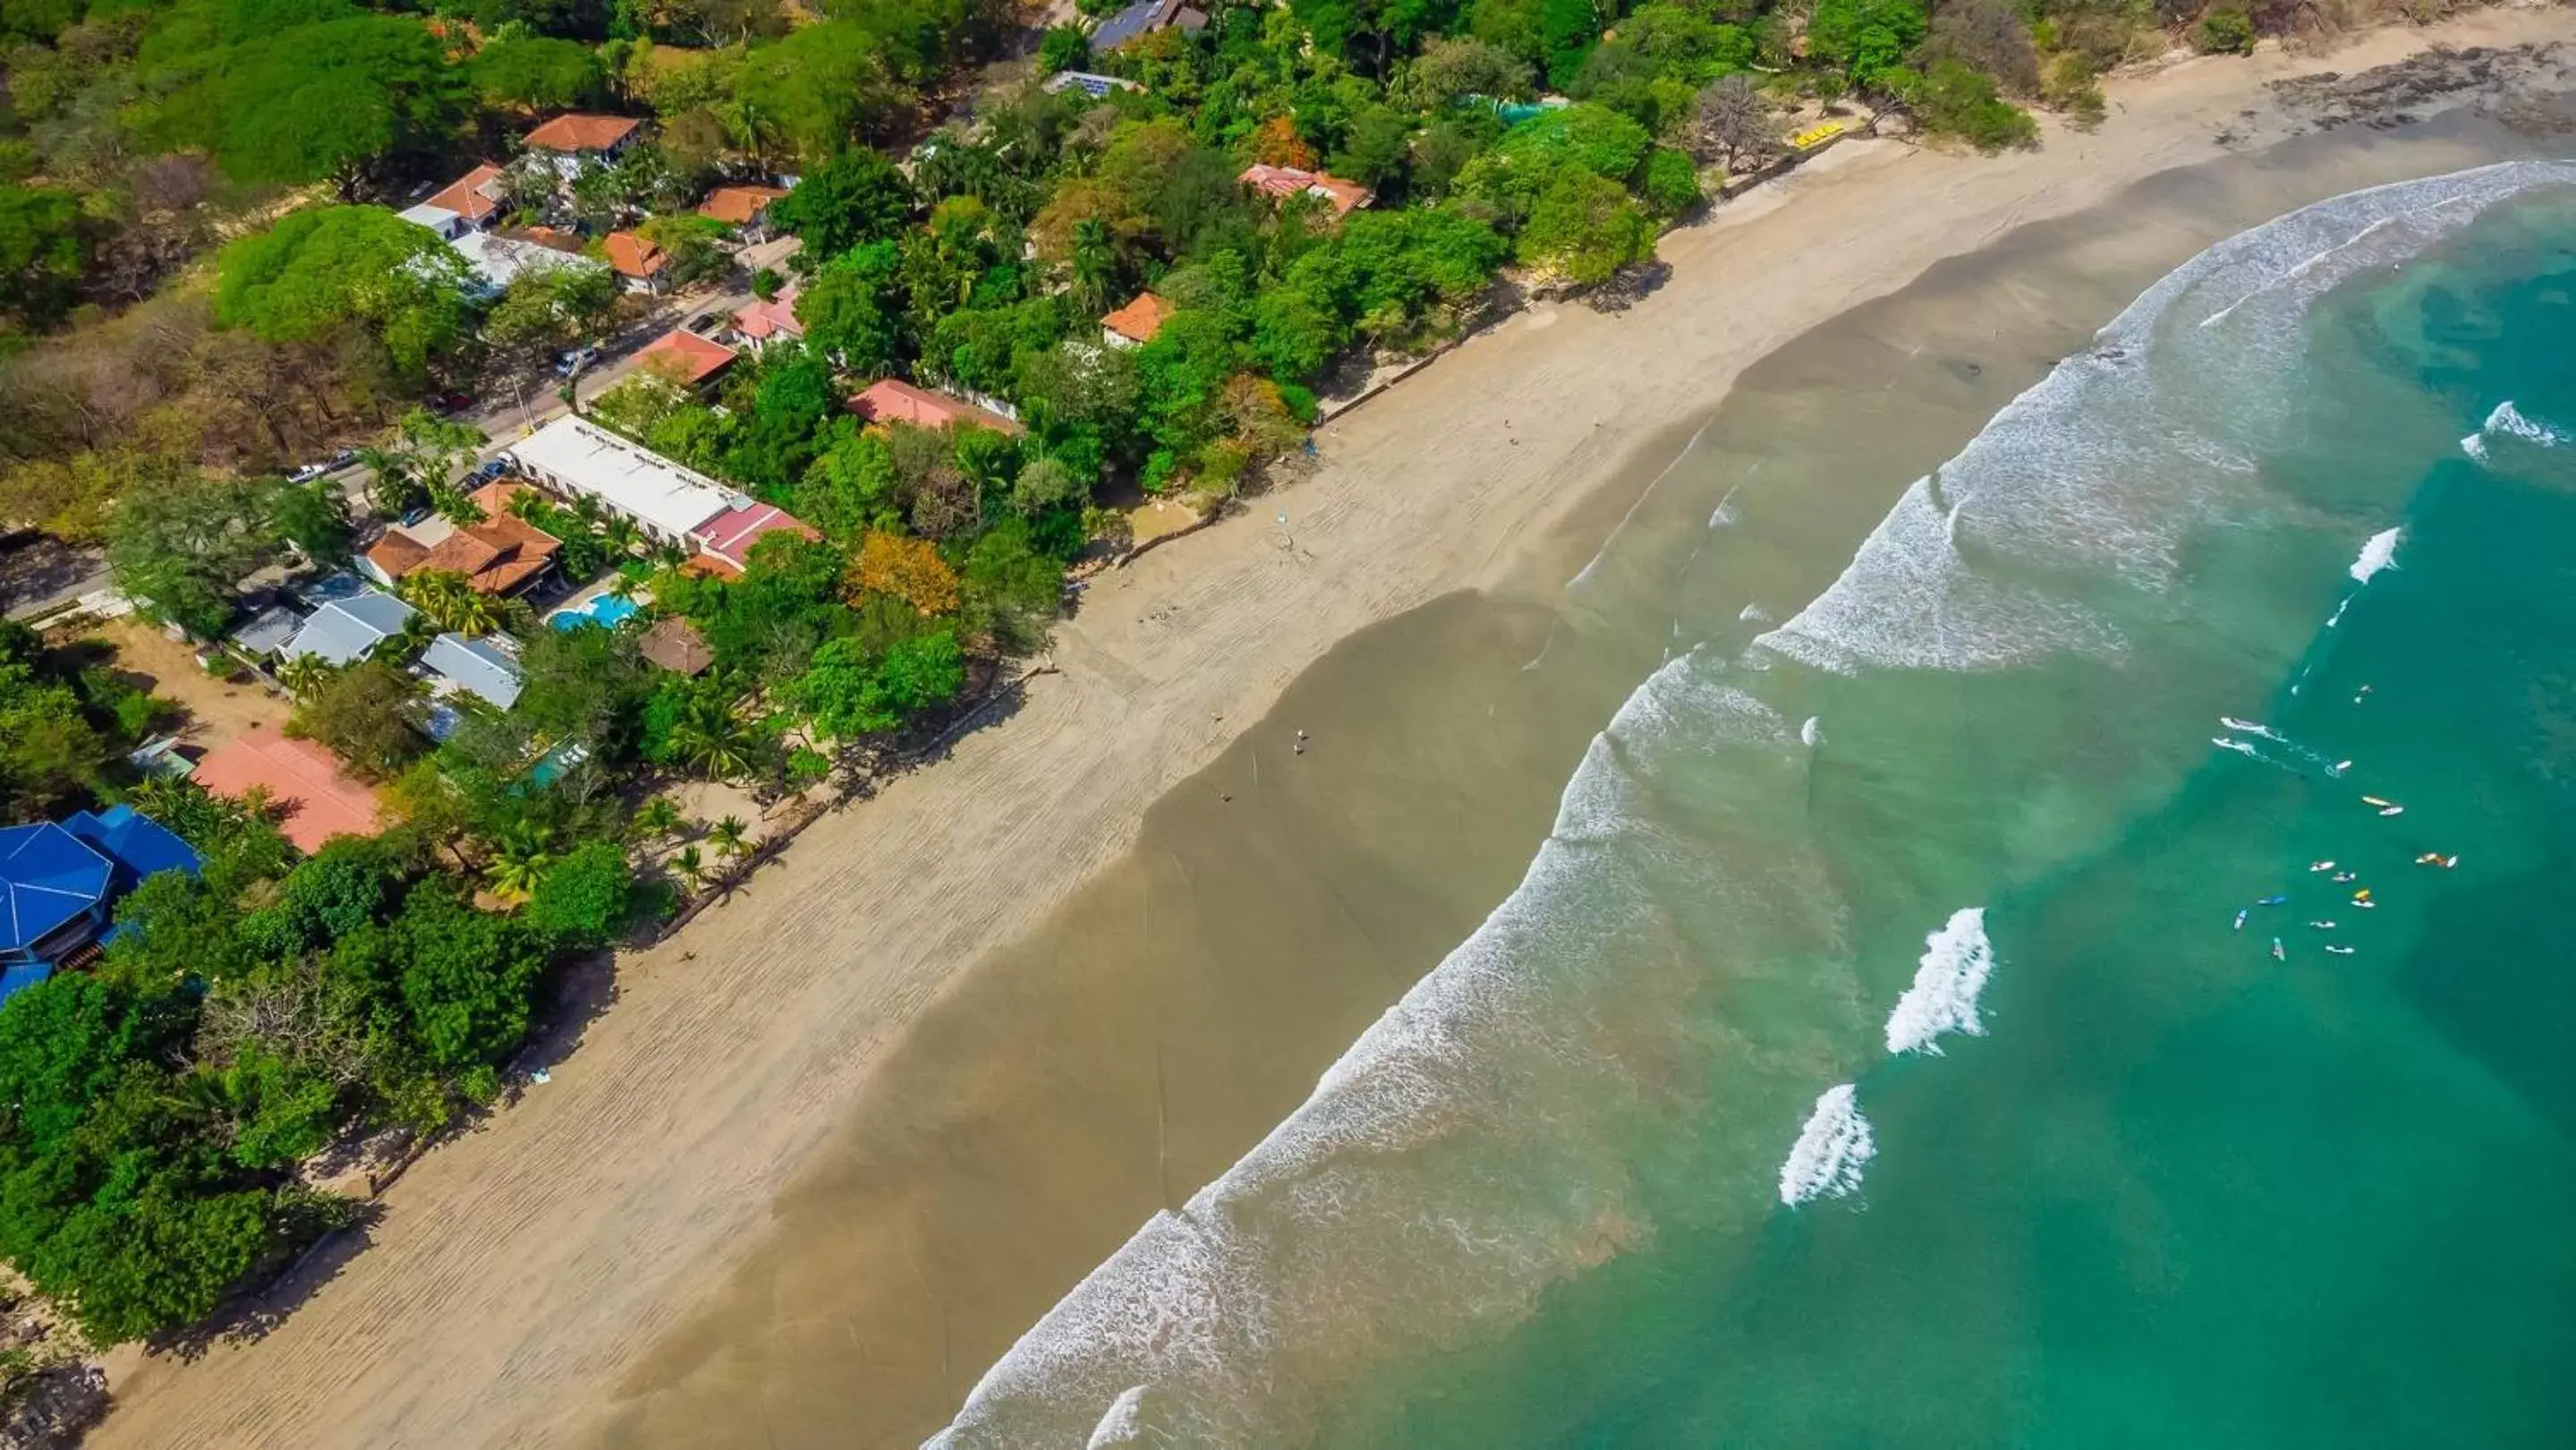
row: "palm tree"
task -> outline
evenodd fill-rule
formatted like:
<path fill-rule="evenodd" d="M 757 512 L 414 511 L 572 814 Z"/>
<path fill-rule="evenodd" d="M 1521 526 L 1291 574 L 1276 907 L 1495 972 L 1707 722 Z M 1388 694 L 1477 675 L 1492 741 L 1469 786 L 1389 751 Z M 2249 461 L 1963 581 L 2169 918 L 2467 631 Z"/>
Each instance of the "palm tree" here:
<path fill-rule="evenodd" d="M 708 879 L 708 872 L 702 853 L 695 844 L 684 846 L 673 855 L 669 863 L 671 868 L 693 892 L 703 889 Z"/>
<path fill-rule="evenodd" d="M 708 838 L 720 853 L 737 861 L 751 851 L 747 824 L 739 817 L 728 813 L 710 829 Z"/>
<path fill-rule="evenodd" d="M 503 831 L 486 868 L 486 879 L 496 897 L 508 902 L 524 902 L 533 896 L 538 884 L 557 857 L 548 849 L 554 834 L 550 828 L 523 821 Z"/>
<path fill-rule="evenodd" d="M 466 634 L 485 634 L 497 630 L 503 622 L 504 608 L 489 596 L 475 590 L 464 574 L 446 570 L 418 570 L 404 577 L 397 588 L 403 598 L 431 620 L 438 628 Z"/>
<path fill-rule="evenodd" d="M 277 674 L 280 682 L 298 702 L 306 701 L 337 676 L 337 669 L 314 653 L 291 656 L 278 667 Z"/>
<path fill-rule="evenodd" d="M 639 840 L 648 841 L 668 838 L 677 832 L 682 823 L 678 809 L 667 797 L 654 796 L 639 807 L 629 823 L 630 831 Z"/>
<path fill-rule="evenodd" d="M 708 696 L 692 700 L 674 725 L 670 737 L 674 750 L 683 762 L 709 778 L 721 780 L 734 778 L 750 772 L 755 742 L 751 733 L 726 702 Z"/>
<path fill-rule="evenodd" d="M 1076 222 L 1072 232 L 1070 249 L 1071 288 L 1076 304 L 1093 315 L 1108 309 L 1119 269 L 1119 260 L 1109 229 L 1100 219 L 1087 217 Z"/>
<path fill-rule="evenodd" d="M 357 450 L 358 461 L 370 472 L 366 493 L 370 508 L 380 514 L 395 518 L 407 511 L 421 494 L 412 458 L 404 452 L 379 446 L 369 446 Z"/>

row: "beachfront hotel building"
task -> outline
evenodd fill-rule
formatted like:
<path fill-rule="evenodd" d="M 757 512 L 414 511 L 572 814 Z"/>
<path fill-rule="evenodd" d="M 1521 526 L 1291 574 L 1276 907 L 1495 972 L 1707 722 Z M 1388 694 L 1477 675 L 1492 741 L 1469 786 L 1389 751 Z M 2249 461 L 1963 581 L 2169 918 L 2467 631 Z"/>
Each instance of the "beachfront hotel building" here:
<path fill-rule="evenodd" d="M 653 540 L 685 548 L 722 576 L 737 577 L 747 566 L 751 546 L 774 532 L 791 531 L 812 538 L 816 532 L 788 513 L 729 487 L 581 418 L 565 415 L 514 446 L 509 454 L 519 475 L 566 499 L 591 498 L 603 508 L 628 519 Z"/>

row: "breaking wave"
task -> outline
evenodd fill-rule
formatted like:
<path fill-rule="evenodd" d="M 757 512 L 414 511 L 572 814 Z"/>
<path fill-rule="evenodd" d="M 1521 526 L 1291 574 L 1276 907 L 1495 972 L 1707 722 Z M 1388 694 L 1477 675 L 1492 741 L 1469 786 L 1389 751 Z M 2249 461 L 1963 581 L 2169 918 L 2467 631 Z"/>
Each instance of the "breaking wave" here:
<path fill-rule="evenodd" d="M 2491 411 L 2479 431 L 2461 439 L 2460 446 L 2469 457 L 2484 464 L 2491 459 L 2486 439 L 2511 437 L 2546 447 L 2555 447 L 2565 442 L 2567 436 L 2554 428 L 2530 419 L 2521 413 L 2512 400 L 2506 400 Z"/>
<path fill-rule="evenodd" d="M 2366 190 L 2316 204 L 2216 244 L 2150 288 L 2098 334 L 2094 344 L 2014 400 L 1953 460 L 1909 489 L 1829 590 L 1758 643 L 1821 669 L 1997 669 L 2065 650 L 2118 655 L 2125 641 L 2103 612 L 2081 602 L 2105 588 L 2163 593 L 2179 571 L 2179 545 L 2192 526 L 2241 506 L 2258 482 L 2251 461 L 2277 434 L 2301 390 L 2286 385 L 2301 365 L 2303 316 L 2316 298 L 2346 280 L 2414 256 L 2504 200 L 2540 187 L 2576 185 L 2576 163 L 2514 162 Z"/>
<path fill-rule="evenodd" d="M 1859 1189 L 1867 1163 L 1875 1156 L 1875 1142 L 1871 1126 L 1858 1107 L 1855 1084 L 1843 1083 L 1820 1094 L 1779 1173 L 1779 1199 L 1786 1206 L 1797 1207 L 1822 1197 L 1845 1197 Z"/>
<path fill-rule="evenodd" d="M 2349 570 L 2350 577 L 2359 583 L 2366 584 L 2379 573 L 2396 566 L 2394 561 L 2402 530 L 2391 528 L 2373 535 L 2366 541 Z"/>
<path fill-rule="evenodd" d="M 1940 930 L 1929 935 L 1914 978 L 1892 1010 L 1884 1030 L 1889 1053 L 1939 1052 L 1938 1038 L 1952 1032 L 1981 1037 L 1985 1031 L 1979 1012 L 1979 999 L 1996 963 L 1984 925 L 1984 908 L 1957 910 Z"/>

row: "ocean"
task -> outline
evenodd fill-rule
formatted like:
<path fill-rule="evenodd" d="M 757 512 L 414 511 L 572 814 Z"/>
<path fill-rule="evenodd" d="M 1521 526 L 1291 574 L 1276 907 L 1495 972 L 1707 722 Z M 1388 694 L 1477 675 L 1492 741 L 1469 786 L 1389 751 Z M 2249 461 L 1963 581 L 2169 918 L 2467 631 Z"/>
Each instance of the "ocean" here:
<path fill-rule="evenodd" d="M 1636 687 L 1589 745 L 1518 888 L 1331 1066 L 1307 1102 L 1215 1180 L 1149 1222 L 1001 1356 L 940 1445 L 2557 1446 L 2576 1441 L 2576 1233 L 2576 999 L 2553 889 L 2576 876 L 2576 418 L 2576 166 L 2517 162 L 2342 195 L 2231 237 L 2162 279 L 1929 475 L 1846 492 L 1895 502 L 1821 578 L 1786 563 L 1847 524 L 1817 491 L 1781 482 L 1800 426 L 1866 430 L 1866 411 L 1784 418 L 1772 439 L 1704 432 L 1572 582 L 1527 671 L 1633 665 Z M 1977 397 L 1992 358 L 1907 354 L 1930 389 Z"/>

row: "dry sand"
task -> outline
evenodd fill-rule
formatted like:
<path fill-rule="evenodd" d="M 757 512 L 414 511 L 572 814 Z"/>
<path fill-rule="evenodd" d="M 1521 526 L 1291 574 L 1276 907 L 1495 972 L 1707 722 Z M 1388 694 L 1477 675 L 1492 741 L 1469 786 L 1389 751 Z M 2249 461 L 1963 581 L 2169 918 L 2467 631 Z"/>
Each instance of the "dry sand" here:
<path fill-rule="evenodd" d="M 435 1151 L 389 1192 L 373 1241 L 258 1342 L 222 1345 L 191 1363 L 121 1354 L 112 1365 L 119 1406 L 96 1445 L 458 1446 L 567 1442 L 598 1426 L 611 1390 L 666 1331 L 712 1294 L 907 1026 L 961 969 L 1017 938 L 1130 844 L 1149 804 L 1213 758 L 1335 640 L 1453 589 L 1494 584 L 1625 461 L 1618 453 L 1703 417 L 1744 366 L 1807 329 L 2017 225 L 2090 207 L 2143 175 L 2209 158 L 2216 133 L 2272 134 L 2264 83 L 2292 71 L 2359 70 L 2430 43 L 2509 44 L 2570 34 L 2563 10 L 2489 12 L 2430 31 L 2379 33 L 2331 57 L 2198 61 L 2111 87 L 2112 119 L 2092 137 L 2052 132 L 2043 151 L 1993 160 L 1857 144 L 1665 241 L 1671 281 L 1625 315 L 1549 306 L 1512 319 L 1324 433 L 1325 468 L 1233 523 L 1172 544 L 1099 583 L 1015 718 L 960 741 L 953 758 L 816 827 L 734 899 L 656 950 L 620 962 L 618 999 L 544 1085 L 479 1131 Z"/>

